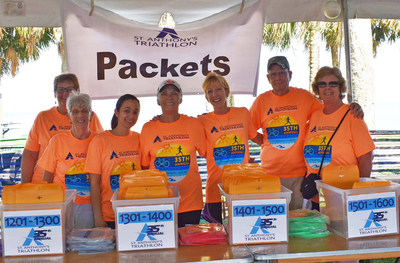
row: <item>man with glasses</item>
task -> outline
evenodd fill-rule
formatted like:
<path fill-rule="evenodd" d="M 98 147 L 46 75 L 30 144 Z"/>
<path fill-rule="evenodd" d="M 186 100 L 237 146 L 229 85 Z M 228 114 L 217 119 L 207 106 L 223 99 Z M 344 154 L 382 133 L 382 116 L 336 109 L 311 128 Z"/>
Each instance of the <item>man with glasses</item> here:
<path fill-rule="evenodd" d="M 71 124 L 67 117 L 67 112 L 66 101 L 72 91 L 80 92 L 78 79 L 75 74 L 69 73 L 64 73 L 54 78 L 54 95 L 59 105 L 53 107 L 48 110 L 40 112 L 36 118 L 28 136 L 22 156 L 21 169 L 21 183 L 34 182 L 38 182 L 42 181 L 43 173 L 45 171 L 36 165 L 39 158 L 40 158 L 52 137 L 59 132 L 64 131 L 69 131 L 71 128 Z M 90 130 L 96 132 L 104 131 L 97 115 L 93 112 L 90 124 Z"/>
<path fill-rule="evenodd" d="M 281 184 L 293 191 L 289 210 L 302 209 L 303 199 L 300 189 L 301 183 L 306 171 L 306 166 L 303 154 L 303 149 L 306 127 L 308 121 L 314 111 L 322 109 L 323 105 L 310 92 L 306 90 L 289 86 L 292 75 L 288 60 L 283 56 L 276 56 L 269 59 L 267 66 L 268 70 L 267 78 L 273 89 L 258 96 L 250 109 L 251 117 L 254 125 L 257 129 L 261 128 L 263 133 L 263 142 L 260 157 L 262 166 L 266 171 L 268 175 L 274 175 L 281 178 Z M 353 103 L 352 106 L 355 115 L 362 117 L 363 113 L 359 105 Z"/>

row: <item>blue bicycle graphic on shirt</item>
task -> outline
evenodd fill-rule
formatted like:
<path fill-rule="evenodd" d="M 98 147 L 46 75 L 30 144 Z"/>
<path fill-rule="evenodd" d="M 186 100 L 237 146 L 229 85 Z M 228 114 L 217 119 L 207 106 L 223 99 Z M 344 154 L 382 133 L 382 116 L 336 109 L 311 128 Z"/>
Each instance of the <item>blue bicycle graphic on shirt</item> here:
<path fill-rule="evenodd" d="M 220 149 L 215 149 L 213 154 L 215 158 L 216 157 L 222 157 L 227 155 L 228 154 L 226 150 L 222 148 L 218 148 Z"/>
<path fill-rule="evenodd" d="M 170 162 L 167 160 L 163 158 L 156 158 L 155 162 L 154 163 L 156 167 L 168 167 L 170 166 Z"/>
<path fill-rule="evenodd" d="M 279 130 L 274 128 L 269 128 L 271 129 L 267 129 L 267 132 L 268 136 L 278 136 L 279 134 Z"/>
<path fill-rule="evenodd" d="M 311 147 L 305 147 L 304 150 L 304 154 L 306 155 L 310 155 L 314 154 L 314 149 Z"/>
<path fill-rule="evenodd" d="M 78 176 L 67 176 L 65 180 L 67 184 L 68 183 L 72 183 L 81 182 L 81 178 Z"/>

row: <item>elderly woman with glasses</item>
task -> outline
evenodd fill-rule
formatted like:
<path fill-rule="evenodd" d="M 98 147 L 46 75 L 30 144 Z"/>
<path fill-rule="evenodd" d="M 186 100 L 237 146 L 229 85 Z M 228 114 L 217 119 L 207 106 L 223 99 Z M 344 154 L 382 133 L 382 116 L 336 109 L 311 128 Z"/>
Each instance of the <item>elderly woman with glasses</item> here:
<path fill-rule="evenodd" d="M 43 176 L 43 181 L 62 185 L 66 189 L 77 189 L 74 208 L 74 223 L 76 228 L 90 228 L 94 227 L 94 220 L 92 208 L 90 202 L 90 184 L 89 175 L 84 172 L 85 163 L 89 145 L 95 133 L 91 131 L 89 127 L 90 119 L 92 113 L 91 100 L 90 96 L 86 94 L 73 92 L 68 98 L 66 104 L 67 104 L 68 118 L 71 122 L 72 126 L 70 131 L 61 132 L 52 137 L 38 164 L 44 171 Z"/>
<path fill-rule="evenodd" d="M 316 96 L 322 100 L 323 104 L 323 109 L 315 112 L 311 116 L 305 139 L 304 150 L 304 155 L 307 167 L 307 175 L 318 172 L 321 163 L 323 151 L 312 151 L 327 144 L 339 123 L 350 106 L 342 102 L 346 89 L 346 84 L 340 70 L 335 67 L 322 67 L 317 73 L 312 84 L 312 89 Z M 349 166 L 354 165 L 358 166 L 360 177 L 369 177 L 371 172 L 372 167 L 373 151 L 375 147 L 366 124 L 364 120 L 355 118 L 352 114 L 348 114 L 344 119 L 342 123 L 332 139 L 326 153 L 322 167 L 331 166 Z M 314 197 L 312 201 L 317 201 Z"/>
<path fill-rule="evenodd" d="M 79 83 L 76 75 L 69 73 L 64 73 L 54 78 L 54 95 L 57 99 L 58 105 L 39 113 L 35 120 L 28 137 L 26 143 L 22 156 L 21 171 L 22 183 L 33 182 L 38 182 L 42 180 L 43 170 L 37 166 L 37 160 L 41 157 L 51 138 L 59 132 L 66 131 L 71 129 L 71 125 L 67 115 L 66 101 L 71 92 L 75 91 L 79 93 Z M 94 112 L 90 123 L 90 129 L 96 132 L 101 132 L 103 129 L 97 116 Z"/>

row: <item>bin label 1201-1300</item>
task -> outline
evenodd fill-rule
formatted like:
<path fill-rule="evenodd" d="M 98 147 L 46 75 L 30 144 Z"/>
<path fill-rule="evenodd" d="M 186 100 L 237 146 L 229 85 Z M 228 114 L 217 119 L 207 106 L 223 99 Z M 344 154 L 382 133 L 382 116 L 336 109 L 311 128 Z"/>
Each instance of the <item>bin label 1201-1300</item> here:
<path fill-rule="evenodd" d="M 47 210 L 36 210 L 14 211 L 3 211 L 3 218 L 4 244 L 3 250 L 5 256 L 26 255 L 55 254 L 64 253 L 63 244 L 63 226 L 64 228 L 61 209 L 49 209 Z"/>
<path fill-rule="evenodd" d="M 396 196 L 396 192 L 384 192 L 380 193 L 355 195 L 348 196 L 347 204 L 348 238 L 387 234 L 394 233 L 398 233 L 398 220 Z"/>

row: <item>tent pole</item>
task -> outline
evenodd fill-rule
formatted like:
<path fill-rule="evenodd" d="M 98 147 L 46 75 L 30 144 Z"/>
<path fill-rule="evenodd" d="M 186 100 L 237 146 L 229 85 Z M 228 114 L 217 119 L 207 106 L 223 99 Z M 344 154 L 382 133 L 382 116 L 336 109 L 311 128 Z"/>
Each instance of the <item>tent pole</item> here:
<path fill-rule="evenodd" d="M 351 74 L 352 70 L 351 66 L 350 45 L 349 21 L 348 6 L 348 0 L 341 0 L 342 4 L 342 8 L 343 18 L 342 23 L 343 25 L 344 41 L 345 54 L 346 68 L 347 85 L 348 89 L 348 99 L 349 103 L 353 101 L 352 96 L 353 95 L 352 88 L 352 79 Z"/>

